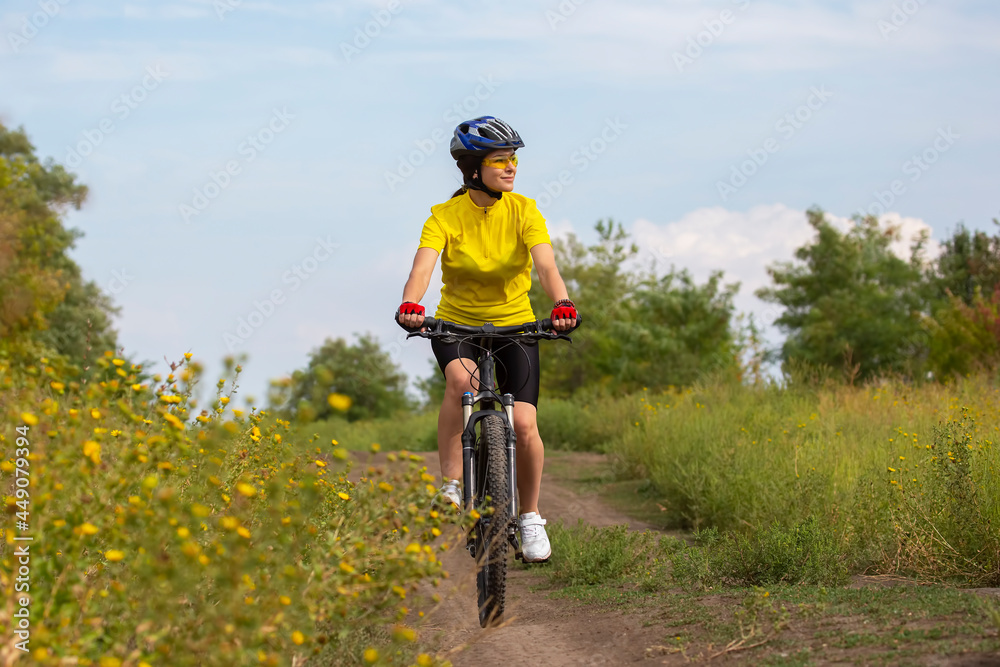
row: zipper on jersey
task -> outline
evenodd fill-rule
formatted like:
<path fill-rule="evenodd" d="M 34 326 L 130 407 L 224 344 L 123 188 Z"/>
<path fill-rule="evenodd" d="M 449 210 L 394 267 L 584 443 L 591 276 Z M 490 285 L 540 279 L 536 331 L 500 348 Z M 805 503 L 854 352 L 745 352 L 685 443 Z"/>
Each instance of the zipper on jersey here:
<path fill-rule="evenodd" d="M 488 233 L 487 229 L 489 214 L 489 207 L 484 207 L 483 211 L 484 213 L 484 218 L 481 227 L 481 240 L 485 259 L 489 259 L 489 252 Z"/>

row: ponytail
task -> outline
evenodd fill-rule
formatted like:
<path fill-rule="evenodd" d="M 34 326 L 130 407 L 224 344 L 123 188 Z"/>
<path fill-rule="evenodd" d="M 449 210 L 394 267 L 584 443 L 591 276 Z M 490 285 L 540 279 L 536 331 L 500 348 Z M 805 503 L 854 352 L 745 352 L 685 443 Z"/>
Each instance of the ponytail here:
<path fill-rule="evenodd" d="M 470 185 L 474 180 L 474 175 L 478 170 L 482 160 L 482 154 L 472 154 L 459 157 L 457 160 L 457 166 L 461 172 L 463 179 L 463 184 L 451 197 L 455 197 L 463 195 L 470 189 Z"/>

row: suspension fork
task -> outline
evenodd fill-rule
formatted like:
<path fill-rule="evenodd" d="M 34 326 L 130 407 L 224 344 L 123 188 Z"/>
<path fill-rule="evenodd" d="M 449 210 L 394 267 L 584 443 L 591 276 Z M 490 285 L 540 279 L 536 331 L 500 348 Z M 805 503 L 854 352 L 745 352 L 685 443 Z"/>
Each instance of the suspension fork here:
<path fill-rule="evenodd" d="M 517 489 L 516 466 L 516 434 L 514 430 L 513 406 L 514 399 L 512 394 L 506 393 L 501 398 L 501 402 L 508 421 L 507 436 L 507 475 L 510 487 L 509 508 L 509 516 L 514 520 L 520 518 L 517 509 Z M 516 527 L 516 522 L 511 524 Z"/>
<path fill-rule="evenodd" d="M 462 406 L 463 424 L 462 429 L 463 481 L 463 504 L 466 511 L 472 509 L 475 496 L 476 483 L 474 469 L 474 434 L 468 427 L 472 415 L 474 400 L 473 392 L 465 392 L 462 397 Z"/>

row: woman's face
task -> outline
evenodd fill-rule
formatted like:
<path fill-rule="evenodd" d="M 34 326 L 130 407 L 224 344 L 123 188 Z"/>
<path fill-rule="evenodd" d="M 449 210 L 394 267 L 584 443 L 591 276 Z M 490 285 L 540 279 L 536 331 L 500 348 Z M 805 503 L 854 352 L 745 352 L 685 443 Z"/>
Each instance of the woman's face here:
<path fill-rule="evenodd" d="M 517 168 L 514 162 L 507 160 L 502 166 L 497 163 L 493 165 L 481 164 L 479 168 L 481 173 L 483 183 L 489 188 L 495 191 L 506 192 L 512 192 Z M 493 161 L 500 161 L 514 156 L 514 149 L 502 149 L 491 152 L 484 158 L 484 162 Z"/>

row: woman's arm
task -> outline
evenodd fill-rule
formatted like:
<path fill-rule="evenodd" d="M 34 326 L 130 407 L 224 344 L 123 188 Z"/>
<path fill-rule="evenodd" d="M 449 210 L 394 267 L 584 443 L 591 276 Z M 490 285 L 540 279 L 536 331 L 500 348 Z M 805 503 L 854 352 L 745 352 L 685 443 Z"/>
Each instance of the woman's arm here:
<path fill-rule="evenodd" d="M 403 302 L 419 303 L 425 294 L 432 276 L 439 254 L 435 249 L 421 246 L 416 252 L 408 279 L 403 289 Z M 409 327 L 416 327 L 422 324 L 422 317 L 414 314 L 400 315 L 400 322 Z"/>
<path fill-rule="evenodd" d="M 551 244 L 541 243 L 532 247 L 530 251 L 534 265 L 538 273 L 540 284 L 548 296 L 555 302 L 569 299 L 567 288 L 556 266 L 554 254 Z M 552 320 L 554 326 L 558 331 L 576 327 L 577 318 Z"/>

